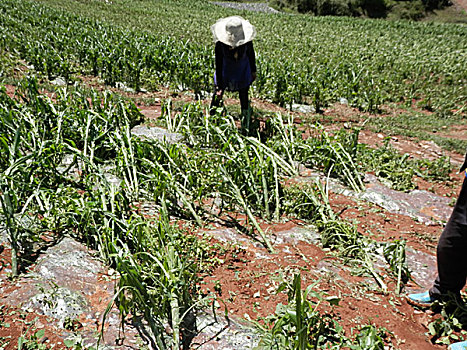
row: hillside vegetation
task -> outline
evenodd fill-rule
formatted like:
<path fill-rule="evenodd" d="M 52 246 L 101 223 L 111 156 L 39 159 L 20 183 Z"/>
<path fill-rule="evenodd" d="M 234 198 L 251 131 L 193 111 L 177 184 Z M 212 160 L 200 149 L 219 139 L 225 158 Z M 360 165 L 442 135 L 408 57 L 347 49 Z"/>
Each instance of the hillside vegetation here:
<path fill-rule="evenodd" d="M 346 348 L 353 349 L 393 349 L 402 344 L 388 327 L 401 325 L 377 323 L 376 317 L 353 318 L 353 311 L 334 318 L 333 310 L 341 301 L 357 298 L 351 311 L 371 293 L 385 304 L 387 314 L 401 318 L 399 295 L 411 276 L 406 259 L 406 240 L 398 235 L 420 239 L 412 233 L 415 221 L 408 216 L 408 227 L 393 226 L 389 233 L 369 225 L 364 216 L 372 213 L 360 204 L 341 203 L 342 211 L 330 203 L 329 179 L 353 194 L 365 191 L 365 174 L 370 173 L 396 191 L 410 191 L 416 187 L 414 177 L 426 182 L 449 181 L 451 164 L 441 155 L 432 161 L 399 154 L 387 141 L 376 150 L 358 142 L 360 128 L 327 131 L 320 123 L 298 123 L 296 115 L 254 110 L 252 129 L 240 130 L 233 114 L 221 108 L 211 116 L 199 96 L 212 89 L 213 45 L 209 27 L 217 18 L 238 13 L 201 0 L 76 0 L 1 0 L 0 11 L 0 226 L 8 244 L 2 245 L 0 277 L 14 289 L 15 279 L 34 263 L 30 256 L 41 253 L 38 247 L 54 243 L 66 235 L 87 244 L 119 275 L 111 303 L 116 303 L 123 324 L 132 317 L 144 320 L 155 349 L 188 349 L 195 331 L 196 311 L 204 307 L 220 308 L 222 288 L 219 281 L 206 293 L 206 276 L 212 277 L 214 268 L 236 269 L 224 263 L 224 254 L 241 266 L 233 277 L 257 264 L 245 258 L 247 249 L 217 244 L 202 235 L 214 228 L 229 228 L 250 242 L 266 261 L 277 262 L 280 253 L 292 256 L 294 262 L 284 267 L 284 275 L 277 276 L 278 264 L 263 274 L 270 294 L 242 282 L 245 299 L 224 291 L 228 304 L 253 299 L 256 307 L 273 297 L 288 294 L 288 304 L 259 322 L 262 349 Z M 399 119 L 399 128 L 420 135 L 438 126 L 463 125 L 467 98 L 467 27 L 460 25 L 279 14 L 241 13 L 257 27 L 258 77 L 252 88 L 255 96 L 287 108 L 297 103 L 313 105 L 317 116 L 324 116 L 324 108 L 345 100 L 362 119 L 378 116 L 385 127 Z M 333 251 L 333 259 L 373 282 L 371 287 L 345 286 L 345 291 L 317 287 L 318 257 L 282 250 L 272 226 L 282 224 L 313 226 L 320 243 L 299 241 L 300 247 L 311 246 L 323 256 Z M 136 137 L 132 130 L 143 123 L 157 123 L 182 142 Z M 197 99 L 181 106 L 180 101 L 156 101 L 154 92 L 164 88 L 171 97 L 188 90 Z M 447 342 L 463 336 L 453 320 L 453 328 L 432 326 L 432 337 Z M 144 120 L 137 98 L 158 104 L 157 120 Z M 440 137 L 454 149 L 463 151 L 465 140 L 456 141 Z M 406 109 L 408 114 L 379 115 L 385 108 Z M 26 340 L 0 337 L 11 349 Z M 353 221 L 340 215 L 352 207 L 358 212 Z M 293 183 L 302 172 L 308 173 L 307 184 Z M 129 94 L 108 91 L 123 86 Z M 425 350 L 426 340 L 418 336 L 419 346 Z M 88 81 L 98 82 L 97 90 L 89 87 Z M 303 290 L 302 282 L 317 282 Z M 382 222 L 403 221 L 385 217 Z M 74 349 L 83 348 L 82 344 L 71 344 Z M 10 268 L 7 278 L 3 266 Z M 338 285 L 329 277 L 333 289 Z"/>
<path fill-rule="evenodd" d="M 364 16 L 372 18 L 384 18 L 389 16 L 398 18 L 411 19 L 419 19 L 425 16 L 427 12 L 437 9 L 441 9 L 452 4 L 447 0 L 408 0 L 404 1 L 396 0 L 320 0 L 272 0 L 270 4 L 284 11 L 284 9 L 321 16 L 325 15 L 344 16 Z"/>
<path fill-rule="evenodd" d="M 347 99 L 351 105 L 366 111 L 377 111 L 384 103 L 422 101 L 427 108 L 448 116 L 463 106 L 466 100 L 466 75 L 467 27 L 460 25 L 397 21 L 393 22 L 344 18 L 332 18 L 244 13 L 257 27 L 259 35 L 255 42 L 257 48 L 259 73 L 254 86 L 256 95 L 282 105 L 305 102 L 312 105 L 318 110 L 341 97 Z M 1 23 L 4 28 L 13 27 L 14 31 L 4 31 L 1 44 L 3 50 L 16 52 L 50 77 L 61 75 L 67 77 L 75 73 L 101 75 L 109 85 L 124 80 L 137 88 L 161 83 L 177 85 L 198 91 L 211 90 L 213 63 L 210 26 L 218 17 L 235 14 L 234 10 L 222 9 L 205 1 L 132 1 L 118 0 L 108 3 L 99 1 L 65 2 L 54 0 L 43 0 L 39 2 L 60 10 L 54 10 L 34 2 L 2 2 L 5 13 Z M 37 55 L 44 51 L 50 51 L 50 55 Z M 48 17 L 57 18 L 52 23 Z"/>

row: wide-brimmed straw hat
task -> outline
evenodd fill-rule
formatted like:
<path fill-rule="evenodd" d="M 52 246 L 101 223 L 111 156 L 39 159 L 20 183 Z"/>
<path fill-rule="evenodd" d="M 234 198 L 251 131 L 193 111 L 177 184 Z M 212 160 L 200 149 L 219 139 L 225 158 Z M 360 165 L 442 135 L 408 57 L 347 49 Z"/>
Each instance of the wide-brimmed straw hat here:
<path fill-rule="evenodd" d="M 244 44 L 253 40 L 256 35 L 256 30 L 254 26 L 248 21 L 239 16 L 232 16 L 230 17 L 222 18 L 218 20 L 215 24 L 211 26 L 211 30 L 213 34 L 215 42 L 219 41 L 234 48 Z"/>

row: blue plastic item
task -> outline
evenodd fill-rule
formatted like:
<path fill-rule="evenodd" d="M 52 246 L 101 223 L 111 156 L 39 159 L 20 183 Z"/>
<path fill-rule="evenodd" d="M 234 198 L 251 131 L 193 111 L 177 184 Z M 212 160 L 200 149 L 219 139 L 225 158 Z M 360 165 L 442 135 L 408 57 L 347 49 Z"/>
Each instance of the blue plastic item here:
<path fill-rule="evenodd" d="M 407 301 L 411 304 L 418 306 L 425 307 L 429 307 L 434 302 L 434 298 L 431 297 L 428 291 L 425 292 L 412 294 L 407 295 Z"/>

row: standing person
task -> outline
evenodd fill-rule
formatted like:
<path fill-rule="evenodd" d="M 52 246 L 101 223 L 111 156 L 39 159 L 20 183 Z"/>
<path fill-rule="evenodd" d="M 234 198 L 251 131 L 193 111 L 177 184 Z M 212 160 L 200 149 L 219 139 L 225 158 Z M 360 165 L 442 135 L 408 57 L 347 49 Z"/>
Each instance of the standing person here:
<path fill-rule="evenodd" d="M 465 171 L 465 175 L 462 187 L 458 198 L 451 215 L 440 237 L 437 248 L 437 261 L 438 275 L 431 289 L 422 293 L 410 294 L 407 296 L 408 302 L 417 306 L 428 307 L 436 300 L 442 299 L 450 295 L 460 301 L 462 301 L 460 292 L 466 283 L 467 273 L 467 170 L 467 153 L 464 162 L 459 172 Z M 451 350 L 459 350 L 467 349 L 467 341 L 452 344 L 449 348 Z"/>
<path fill-rule="evenodd" d="M 214 113 L 216 107 L 221 106 L 223 95 L 225 90 L 232 91 L 238 91 L 241 107 L 241 117 L 242 129 L 249 131 L 251 119 L 251 112 L 248 93 L 249 87 L 256 78 L 256 63 L 255 54 L 252 41 L 256 35 L 256 28 L 248 21 L 239 16 L 233 16 L 219 19 L 211 28 L 214 37 L 215 45 L 215 66 L 214 81 L 215 87 L 211 105 L 211 113 Z"/>

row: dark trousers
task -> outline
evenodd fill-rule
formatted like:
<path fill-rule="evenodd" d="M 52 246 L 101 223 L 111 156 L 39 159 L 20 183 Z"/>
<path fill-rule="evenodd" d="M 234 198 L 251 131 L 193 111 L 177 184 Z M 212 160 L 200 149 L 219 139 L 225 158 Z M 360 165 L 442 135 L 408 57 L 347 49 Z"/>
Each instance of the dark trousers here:
<path fill-rule="evenodd" d="M 248 93 L 249 88 L 248 87 L 239 90 L 239 96 L 241 108 L 243 110 L 247 110 L 249 107 L 249 91 Z M 216 91 L 214 91 L 211 103 L 211 110 L 214 108 L 220 107 L 222 104 L 223 93 L 224 91 L 219 95 L 216 94 Z"/>
<path fill-rule="evenodd" d="M 437 248 L 437 257 L 438 275 L 433 286 L 430 290 L 430 295 L 437 298 L 450 292 L 454 293 L 455 296 L 460 297 L 460 292 L 466 283 L 467 271 L 467 178 L 464 178 L 462 188 L 450 218 L 440 237 Z"/>

